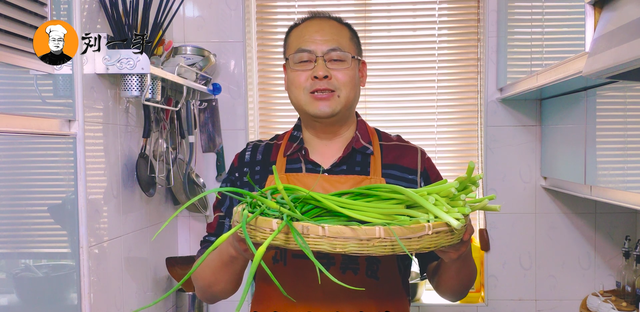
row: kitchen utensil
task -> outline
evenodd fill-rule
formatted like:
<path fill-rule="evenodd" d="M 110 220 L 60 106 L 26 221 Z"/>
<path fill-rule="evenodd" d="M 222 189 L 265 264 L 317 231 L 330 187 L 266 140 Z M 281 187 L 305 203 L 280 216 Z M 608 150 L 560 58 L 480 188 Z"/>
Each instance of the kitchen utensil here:
<path fill-rule="evenodd" d="M 207 104 L 204 108 L 199 110 L 201 123 L 200 130 L 201 145 L 203 152 L 214 152 L 216 155 L 216 181 L 221 182 L 226 175 L 226 167 L 224 155 L 223 142 L 220 122 L 219 103 L 217 98 L 209 100 L 204 100 Z"/>
<path fill-rule="evenodd" d="M 178 76 L 190 81 L 195 81 L 197 76 L 196 72 L 193 71 L 187 68 L 182 67 L 181 64 L 184 66 L 185 62 L 183 58 L 177 57 L 179 58 L 171 58 L 164 62 L 162 66 L 163 70 L 164 70 L 170 73 Z"/>
<path fill-rule="evenodd" d="M 161 60 L 159 56 L 152 56 L 150 59 L 150 65 L 156 67 L 161 67 Z"/>
<path fill-rule="evenodd" d="M 200 299 L 196 296 L 195 292 L 187 292 L 182 289 L 178 289 L 176 292 L 175 307 L 175 312 L 209 312 L 209 304 L 205 303 Z"/>
<path fill-rule="evenodd" d="M 184 64 L 204 74 L 197 74 L 195 81 L 200 84 L 208 84 L 216 70 L 217 55 L 197 45 L 180 45 L 182 46 L 173 47 L 170 52 L 166 57 L 165 63 L 173 64 L 176 61 L 170 62 L 171 59 L 180 58 L 184 59 Z"/>
<path fill-rule="evenodd" d="M 153 156 L 156 161 L 157 179 L 156 178 L 157 183 L 164 187 L 168 187 L 172 185 L 173 181 L 168 173 L 173 165 L 174 157 L 173 151 L 169 146 L 171 138 L 169 121 L 170 123 L 171 110 L 167 109 L 158 109 L 157 122 L 160 125 L 159 128 L 156 142 L 158 146 L 154 148 L 154 154 Z M 173 106 L 173 99 L 167 95 L 165 102 L 165 104 L 168 108 Z"/>
<path fill-rule="evenodd" d="M 420 301 L 425 290 L 427 281 L 427 275 L 420 275 L 420 273 L 415 271 L 411 271 L 409 280 L 410 290 L 410 298 L 412 302 Z"/>
<path fill-rule="evenodd" d="M 190 256 L 177 256 L 167 257 L 165 261 L 167 269 L 170 275 L 176 282 L 180 282 L 187 274 L 191 269 L 196 261 L 196 257 L 194 254 Z M 187 292 L 194 292 L 195 288 L 190 277 L 183 283 L 182 288 Z"/>
<path fill-rule="evenodd" d="M 165 60 L 165 58 L 168 52 L 171 51 L 171 50 L 173 46 L 173 42 L 172 40 L 168 40 L 163 47 L 163 52 L 161 56 L 160 57 L 161 60 Z"/>
<path fill-rule="evenodd" d="M 201 147 L 203 153 L 215 153 L 222 146 L 222 139 L 219 115 L 218 100 L 219 99 L 215 98 L 201 101 L 205 104 L 203 108 L 198 109 L 198 116 L 200 123 L 200 128 L 199 132 Z"/>
<path fill-rule="evenodd" d="M 147 144 L 151 131 L 151 115 L 150 106 L 146 105 L 142 105 L 143 109 L 144 122 L 143 129 L 143 144 L 136 163 L 136 177 L 139 185 L 144 194 L 149 197 L 153 197 L 156 192 L 156 188 L 157 184 L 155 178 L 155 169 L 151 161 L 149 156 L 146 152 Z"/>
<path fill-rule="evenodd" d="M 177 132 L 177 128 L 176 111 L 166 110 L 166 114 L 169 115 L 165 117 L 167 120 L 167 137 L 166 141 L 168 150 L 167 156 L 169 160 L 167 174 L 165 178 L 165 182 L 171 199 L 174 206 L 180 205 L 180 202 L 177 198 L 173 191 L 172 187 L 175 183 L 174 177 L 171 170 L 174 168 L 174 165 L 177 160 L 178 153 L 177 146 L 179 139 Z M 167 106 L 173 106 L 173 98 L 169 96 L 168 99 Z"/>
<path fill-rule="evenodd" d="M 164 46 L 166 41 L 163 37 L 162 39 L 160 39 L 158 43 L 158 47 L 153 51 L 153 55 L 156 56 L 160 56 L 162 55 L 164 50 Z"/>
<path fill-rule="evenodd" d="M 185 60 L 185 65 L 190 66 L 194 65 L 205 57 L 212 53 L 208 50 L 196 45 L 185 44 L 179 46 L 173 47 L 167 56 L 167 59 L 179 57 Z"/>
<path fill-rule="evenodd" d="M 157 29 L 157 34 L 155 34 L 152 30 L 152 35 L 154 35 L 160 37 L 165 36 L 163 35 L 167 33 L 168 28 L 172 22 L 176 15 L 178 11 L 184 2 L 184 0 L 181 0 L 176 9 L 169 20 L 168 23 L 165 23 L 166 19 L 171 11 L 169 10 L 168 10 L 164 20 L 162 21 Z M 157 46 L 157 42 L 153 47 L 154 50 Z M 175 2 L 176 1 L 172 1 L 171 8 Z"/>
<path fill-rule="evenodd" d="M 480 245 L 480 249 L 485 252 L 488 252 L 490 249 L 490 241 L 489 236 L 486 225 L 486 215 L 485 211 L 481 210 L 478 211 L 481 215 L 479 219 L 479 224 L 478 237 Z"/>
<path fill-rule="evenodd" d="M 183 176 L 182 174 L 186 168 L 186 163 L 182 154 L 185 149 L 183 142 L 186 137 L 184 130 L 182 119 L 181 108 L 175 112 L 177 127 L 178 139 L 176 143 L 176 156 L 173 167 L 171 169 L 171 173 L 170 175 L 173 180 L 173 184 L 170 188 L 172 192 L 178 201 L 178 204 L 182 205 L 188 201 L 188 199 L 184 192 L 183 183 Z M 193 205 L 192 203 L 187 209 Z"/>
<path fill-rule="evenodd" d="M 216 152 L 216 181 L 221 183 L 226 176 L 226 168 L 224 152 L 223 145 L 221 144 L 219 149 Z"/>
<path fill-rule="evenodd" d="M 181 201 L 178 198 L 174 192 L 174 186 L 178 185 L 177 189 L 182 187 L 182 180 L 178 181 L 176 176 L 174 173 L 176 168 L 176 164 L 178 160 L 179 153 L 177 145 L 179 140 L 174 139 L 176 146 L 171 145 L 175 143 L 171 142 L 170 145 L 170 149 L 172 154 L 172 158 L 171 165 L 168 170 L 166 179 L 167 179 L 168 190 L 173 204 L 175 206 L 181 205 Z M 174 128 L 169 132 L 173 131 L 174 132 L 178 130 Z M 174 122 L 175 120 L 175 115 L 172 115 Z"/>
<path fill-rule="evenodd" d="M 193 67 L 204 74 L 198 74 L 196 78 L 196 82 L 200 84 L 207 85 L 211 81 L 212 77 L 216 70 L 217 59 L 217 55 L 213 53 L 208 54 L 210 55 L 203 57 L 199 62 L 195 63 Z"/>
<path fill-rule="evenodd" d="M 183 185 L 186 196 L 190 199 L 207 190 L 203 180 L 197 175 L 191 166 L 195 153 L 195 143 L 193 123 L 193 101 L 188 101 L 186 107 L 186 120 L 187 126 L 186 128 L 189 139 L 189 149 L 188 158 L 185 171 L 183 178 Z M 206 196 L 193 203 L 202 214 L 206 215 L 206 211 L 208 210 L 208 201 Z"/>
<path fill-rule="evenodd" d="M 217 173 L 216 177 L 216 181 L 221 182 L 226 175 L 226 166 L 225 162 L 219 109 L 219 103 L 217 97 L 212 100 L 205 100 L 204 103 L 206 104 L 203 108 L 199 110 L 201 125 L 200 131 L 201 145 L 203 153 L 210 152 L 216 153 L 216 169 Z M 213 83 L 207 90 L 209 93 L 215 96 L 219 95 L 222 91 L 222 87 L 217 83 Z"/>
<path fill-rule="evenodd" d="M 116 45 L 111 47 L 123 49 L 132 49 L 135 34 L 140 34 L 147 35 L 146 40 L 151 40 L 151 44 L 144 44 L 142 50 L 148 57 L 152 57 L 164 35 L 185 0 L 180 1 L 176 7 L 176 0 L 159 0 L 155 13 L 153 21 L 151 21 L 151 11 L 154 6 L 152 0 L 143 0 L 140 8 L 140 1 L 131 1 L 127 4 L 125 0 L 99 0 L 100 5 L 108 23 L 113 35 L 110 39 L 128 39 L 125 43 Z"/>
<path fill-rule="evenodd" d="M 168 51 L 170 51 L 173 46 L 173 42 L 172 40 L 168 40 L 163 46 L 163 52 L 158 56 L 157 57 L 160 64 L 162 64 L 165 59 L 165 55 L 166 56 Z"/>
<path fill-rule="evenodd" d="M 171 174 L 174 181 L 173 185 L 170 188 L 178 201 L 182 205 L 189 201 L 192 197 L 187 196 L 184 185 L 184 174 L 189 168 L 187 165 L 185 153 L 187 152 L 185 140 L 186 136 L 184 126 L 181 110 L 177 110 L 175 115 L 177 120 L 177 129 L 180 139 L 177 144 L 176 159 L 172 168 L 171 169 Z M 188 211 L 202 213 L 201 209 L 198 208 L 198 205 L 205 210 L 209 207 L 207 197 L 203 197 L 196 202 L 199 204 L 193 203 L 186 208 Z M 196 189 L 197 183 L 188 183 L 189 194 L 199 194 L 205 190 Z M 193 177 L 190 173 L 188 176 Z"/>

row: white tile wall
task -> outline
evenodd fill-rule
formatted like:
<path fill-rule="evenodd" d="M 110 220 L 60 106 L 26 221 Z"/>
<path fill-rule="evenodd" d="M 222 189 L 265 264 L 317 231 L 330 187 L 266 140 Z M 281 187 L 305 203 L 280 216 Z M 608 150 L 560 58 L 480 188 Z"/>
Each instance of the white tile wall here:
<path fill-rule="evenodd" d="M 536 212 L 540 214 L 551 213 L 565 213 L 569 214 L 586 213 L 594 213 L 596 204 L 593 200 L 577 197 L 563 193 L 544 189 L 541 187 L 537 187 L 536 192 Z M 539 179 L 538 182 L 541 183 L 543 179 Z"/>
<path fill-rule="evenodd" d="M 486 119 L 487 125 L 491 127 L 498 126 L 524 126 L 528 125 L 535 126 L 538 124 L 538 106 L 535 101 L 510 101 L 500 102 L 494 99 L 487 102 L 487 112 Z"/>
<path fill-rule="evenodd" d="M 89 286 L 91 293 L 89 300 L 91 311 L 118 312 L 129 312 L 150 303 L 172 288 L 175 283 L 168 274 L 165 263 L 165 257 L 178 255 L 178 222 L 172 222 L 154 241 L 150 240 L 161 225 L 175 210 L 163 188 L 159 188 L 153 198 L 146 197 L 138 186 L 135 174 L 135 164 L 142 142 L 142 107 L 138 101 L 127 105 L 119 95 L 119 77 L 115 75 L 103 75 L 85 74 L 83 78 L 83 105 L 85 116 L 85 146 L 87 185 L 87 232 L 89 243 Z M 98 2 L 94 0 L 81 0 L 84 32 L 110 32 Z M 164 312 L 170 310 L 175 304 L 174 296 L 170 297 L 146 311 Z"/>
<path fill-rule="evenodd" d="M 90 299 L 91 311 L 96 312 L 124 312 L 123 277 L 123 268 L 122 261 L 123 257 L 122 250 L 123 243 L 121 239 L 116 239 L 91 247 L 89 251 L 90 283 Z"/>
<path fill-rule="evenodd" d="M 490 230 L 491 249 L 489 253 L 486 266 L 487 270 L 487 277 L 486 292 L 489 300 L 534 300 L 536 288 L 536 223 L 535 214 L 512 214 L 499 212 L 487 215 L 487 226 Z"/>
<path fill-rule="evenodd" d="M 83 91 L 85 98 L 84 104 L 85 122 L 118 125 L 118 110 L 114 108 L 119 104 L 114 95 L 114 90 L 110 87 L 110 83 L 108 77 L 97 75 L 84 75 Z"/>
<path fill-rule="evenodd" d="M 184 16 L 185 42 L 190 43 L 206 41 L 245 41 L 244 22 L 244 2 L 236 0 L 217 0 L 213 1 L 191 0 L 184 1 Z"/>
<path fill-rule="evenodd" d="M 86 228 L 90 247 L 123 235 L 122 221 L 121 188 L 119 153 L 112 153 L 113 150 L 119 151 L 119 126 L 101 123 L 92 123 L 86 122 L 85 130 L 86 170 L 88 208 L 87 223 L 93 226 Z"/>
<path fill-rule="evenodd" d="M 146 230 L 143 229 L 126 235 L 122 238 L 123 244 L 123 252 L 122 256 L 123 270 L 123 281 L 124 303 L 125 311 L 131 311 L 148 303 L 155 299 L 151 297 L 148 291 L 150 287 L 148 281 L 150 280 L 149 271 L 150 260 L 149 255 L 149 240 L 147 239 Z"/>
<path fill-rule="evenodd" d="M 485 138 L 485 187 L 487 194 L 497 194 L 496 203 L 503 205 L 502 211 L 506 213 L 533 213 L 535 209 L 535 192 L 537 172 L 535 162 L 537 135 L 535 126 L 527 126 L 517 127 L 511 126 L 509 127 L 487 127 Z"/>
<path fill-rule="evenodd" d="M 595 214 L 537 214 L 536 219 L 536 248 L 538 252 L 536 259 L 536 300 L 560 300 L 565 299 L 580 300 L 593 289 L 593 281 L 595 274 Z"/>

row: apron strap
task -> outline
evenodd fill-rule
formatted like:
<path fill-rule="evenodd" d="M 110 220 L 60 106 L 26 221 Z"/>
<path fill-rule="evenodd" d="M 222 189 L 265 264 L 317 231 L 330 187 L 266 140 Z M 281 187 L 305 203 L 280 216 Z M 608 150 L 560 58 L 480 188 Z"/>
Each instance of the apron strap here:
<path fill-rule="evenodd" d="M 367 125 L 371 140 L 372 144 L 373 152 L 370 159 L 370 177 L 381 178 L 382 176 L 381 153 L 379 141 L 376 132 L 374 128 Z"/>
<path fill-rule="evenodd" d="M 373 152 L 370 159 L 370 177 L 380 178 L 382 177 L 381 162 L 381 153 L 379 141 L 375 129 L 367 124 L 367 128 L 371 139 L 372 144 Z M 285 148 L 288 141 L 290 137 L 292 130 L 286 132 L 280 147 L 276 163 L 276 169 L 278 173 L 285 173 L 286 165 L 286 158 L 284 155 Z"/>
<path fill-rule="evenodd" d="M 286 165 L 286 157 L 284 157 L 284 152 L 292 130 L 288 130 L 285 134 L 284 138 L 279 149 L 278 155 L 276 163 L 276 169 L 279 174 L 283 174 L 285 173 Z"/>

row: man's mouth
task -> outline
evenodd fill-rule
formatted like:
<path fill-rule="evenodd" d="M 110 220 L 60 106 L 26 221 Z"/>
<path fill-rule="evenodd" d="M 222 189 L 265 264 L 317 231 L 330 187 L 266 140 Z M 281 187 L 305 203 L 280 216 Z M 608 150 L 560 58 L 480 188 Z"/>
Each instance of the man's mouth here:
<path fill-rule="evenodd" d="M 335 92 L 334 90 L 326 89 L 317 89 L 310 92 L 312 94 L 327 94 Z"/>

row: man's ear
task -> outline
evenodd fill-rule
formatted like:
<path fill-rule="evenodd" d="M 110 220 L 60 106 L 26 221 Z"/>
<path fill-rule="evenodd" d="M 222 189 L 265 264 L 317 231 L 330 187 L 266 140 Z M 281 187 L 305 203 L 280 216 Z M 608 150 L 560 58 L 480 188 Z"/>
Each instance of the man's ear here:
<path fill-rule="evenodd" d="M 284 83 L 285 91 L 287 91 L 287 70 L 286 63 L 287 62 L 283 63 L 284 80 Z"/>
<path fill-rule="evenodd" d="M 360 60 L 360 65 L 358 70 L 358 74 L 360 79 L 360 86 L 365 88 L 367 76 L 367 64 L 365 60 Z"/>

